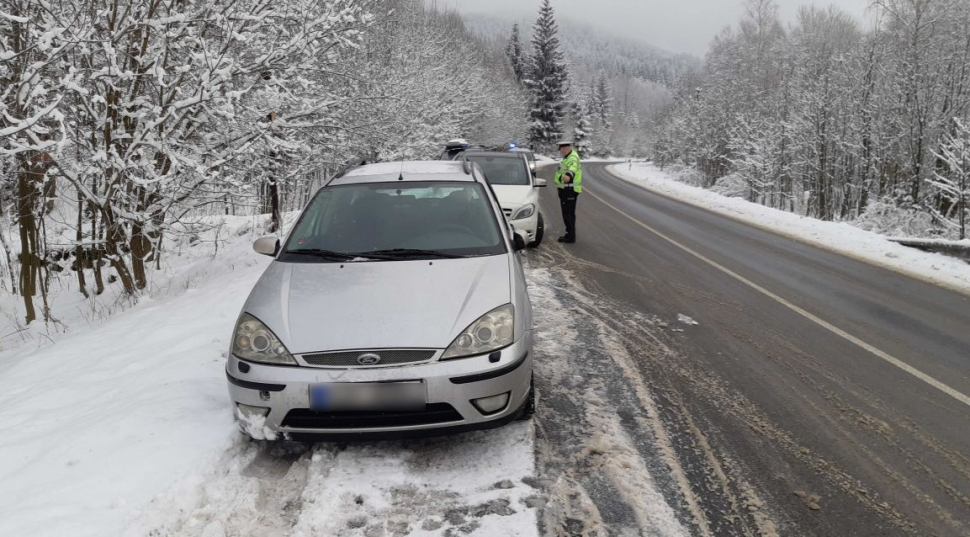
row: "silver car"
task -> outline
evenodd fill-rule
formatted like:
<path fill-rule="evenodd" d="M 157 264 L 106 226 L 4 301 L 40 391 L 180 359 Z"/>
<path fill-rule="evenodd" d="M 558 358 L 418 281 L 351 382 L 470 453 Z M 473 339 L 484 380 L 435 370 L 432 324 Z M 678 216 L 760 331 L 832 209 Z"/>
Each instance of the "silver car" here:
<path fill-rule="evenodd" d="M 274 236 L 257 240 L 253 249 L 274 259 L 250 294 L 236 325 L 226 370 L 237 421 L 244 432 L 256 439 L 341 439 L 349 437 L 409 436 L 430 432 L 452 432 L 498 426 L 531 415 L 535 404 L 532 383 L 532 310 L 518 253 L 526 245 L 523 237 L 512 230 L 480 169 L 470 162 L 437 162 L 374 163 L 340 173 L 315 194 L 282 244 Z"/>

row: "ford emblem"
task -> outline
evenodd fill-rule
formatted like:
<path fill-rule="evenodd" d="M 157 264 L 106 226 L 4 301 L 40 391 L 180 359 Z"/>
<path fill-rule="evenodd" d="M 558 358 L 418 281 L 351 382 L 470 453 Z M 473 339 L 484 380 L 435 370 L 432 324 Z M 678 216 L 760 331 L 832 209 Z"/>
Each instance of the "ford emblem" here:
<path fill-rule="evenodd" d="M 381 358 L 378 354 L 366 353 L 368 354 L 363 354 L 357 357 L 357 361 L 359 365 L 366 366 L 370 366 L 379 364 L 381 362 Z"/>

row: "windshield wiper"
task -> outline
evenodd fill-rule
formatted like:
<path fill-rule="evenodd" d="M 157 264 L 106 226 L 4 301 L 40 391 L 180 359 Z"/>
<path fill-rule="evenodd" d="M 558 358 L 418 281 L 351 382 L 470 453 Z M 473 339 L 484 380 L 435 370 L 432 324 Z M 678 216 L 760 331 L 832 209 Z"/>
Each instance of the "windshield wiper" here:
<path fill-rule="evenodd" d="M 291 254 L 313 256 L 335 261 L 345 261 L 360 258 L 365 258 L 374 259 L 365 254 L 353 254 L 320 249 L 292 249 L 282 252 L 285 254 Z"/>
<path fill-rule="evenodd" d="M 379 256 L 383 258 L 416 258 L 427 257 L 452 259 L 465 257 L 465 256 L 453 254 L 433 250 L 415 249 L 398 248 L 392 249 L 373 251 L 359 254 L 362 256 Z"/>

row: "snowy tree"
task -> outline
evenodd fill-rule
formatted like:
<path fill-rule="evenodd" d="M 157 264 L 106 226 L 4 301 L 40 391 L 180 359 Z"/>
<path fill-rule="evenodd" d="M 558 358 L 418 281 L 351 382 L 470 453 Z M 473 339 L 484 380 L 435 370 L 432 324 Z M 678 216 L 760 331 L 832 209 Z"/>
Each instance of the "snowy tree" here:
<path fill-rule="evenodd" d="M 582 157 L 592 156 L 592 147 L 591 140 L 593 133 L 592 119 L 590 101 L 590 96 L 588 95 L 584 99 L 573 103 L 573 114 L 575 118 L 575 126 L 573 134 L 574 147 L 580 155 Z"/>
<path fill-rule="evenodd" d="M 732 168 L 747 185 L 746 199 L 751 202 L 759 203 L 771 206 L 777 206 L 778 198 L 776 178 L 778 177 L 777 164 L 775 157 L 779 150 L 780 137 L 779 132 L 780 126 L 775 122 L 762 118 L 740 118 L 730 142 L 730 161 Z"/>
<path fill-rule="evenodd" d="M 48 267 L 43 256 L 46 242 L 42 232 L 44 214 L 54 193 L 55 183 L 50 173 L 52 161 L 51 154 L 67 132 L 61 107 L 65 98 L 59 86 L 75 84 L 77 72 L 67 70 L 63 64 L 64 57 L 74 44 L 63 35 L 74 33 L 86 36 L 86 29 L 78 23 L 77 18 L 62 20 L 42 3 L 32 0 L 4 2 L 0 16 L 0 138 L 0 156 L 4 161 L 4 172 L 0 180 L 0 194 L 7 192 L 13 198 L 20 246 L 18 260 L 21 268 L 17 283 L 11 286 L 23 296 L 27 323 L 38 317 L 32 298 L 39 292 L 42 296 L 44 320 L 49 320 L 46 290 L 43 285 Z M 4 259 L 10 259 L 9 247 L 4 240 Z M 4 230 L 0 224 L 0 237 Z M 4 212 L 0 204 L 0 216 Z"/>
<path fill-rule="evenodd" d="M 533 27 L 533 51 L 527 84 L 532 93 L 532 109 L 530 113 L 530 128 L 529 139 L 535 149 L 549 149 L 563 135 L 563 127 L 562 123 L 566 105 L 565 98 L 567 91 L 567 72 L 558 36 L 558 30 L 550 0 L 543 0 L 539 12 L 539 16 Z"/>
<path fill-rule="evenodd" d="M 593 141 L 593 155 L 606 158 L 614 151 L 613 144 L 613 123 L 612 119 L 613 105 L 609 80 L 604 73 L 592 84 L 590 106 L 593 124 L 596 135 Z"/>
<path fill-rule="evenodd" d="M 608 26 L 596 27 L 578 20 L 563 19 L 558 22 L 563 54 L 569 60 L 571 76 L 576 75 L 580 79 L 585 79 L 588 74 L 606 73 L 610 78 L 628 77 L 662 86 L 673 85 L 686 74 L 700 68 L 701 63 L 697 56 L 684 53 L 673 53 L 648 44 L 642 40 L 620 37 Z M 490 15 L 477 13 L 472 17 L 467 17 L 466 24 L 476 33 L 505 47 L 509 37 L 508 21 L 502 14 Z"/>
<path fill-rule="evenodd" d="M 319 94 L 320 75 L 327 73 L 336 51 L 355 42 L 365 15 L 353 0 L 283 0 L 268 4 L 259 0 L 221 3 L 198 0 L 169 4 L 143 0 L 116 16 L 107 11 L 93 13 L 89 25 L 98 30 L 95 44 L 76 46 L 73 61 L 90 73 L 67 92 L 72 101 L 71 124 L 80 131 L 55 159 L 58 169 L 93 207 L 105 229 L 106 256 L 129 294 L 146 287 L 146 263 L 154 260 L 169 210 L 218 182 L 238 157 L 262 145 L 262 168 L 271 168 L 287 143 L 283 133 L 289 130 L 309 130 L 326 117 L 327 99 Z M 104 178 L 100 189 L 88 186 Z"/>
<path fill-rule="evenodd" d="M 520 36 L 519 24 L 514 24 L 512 30 L 505 52 L 508 61 L 517 82 L 522 83 L 525 79 L 528 60 L 525 55 L 523 49 Z"/>
<path fill-rule="evenodd" d="M 881 24 L 867 31 L 838 8 L 804 7 L 788 32 L 781 26 L 773 0 L 748 0 L 745 16 L 735 28 L 729 28 L 716 37 L 707 56 L 703 72 L 679 81 L 674 104 L 662 113 L 663 124 L 658 127 L 658 155 L 700 170 L 708 187 L 725 175 L 743 176 L 753 200 L 792 211 L 807 198 L 806 214 L 824 219 L 854 219 L 863 214 L 871 203 L 938 216 L 934 232 L 957 236 L 958 200 L 940 190 L 938 176 L 953 177 L 942 148 L 954 131 L 953 117 L 966 124 L 970 115 L 970 3 L 954 0 L 877 0 L 872 8 Z"/>
<path fill-rule="evenodd" d="M 644 127 L 638 112 L 634 111 L 628 115 L 627 128 L 627 142 L 624 154 L 630 157 L 639 158 L 644 155 L 649 144 L 647 129 Z"/>
<path fill-rule="evenodd" d="M 965 122 L 955 117 L 952 132 L 944 135 L 939 151 L 936 156 L 942 161 L 943 166 L 935 172 L 930 184 L 938 188 L 944 201 L 944 210 L 941 215 L 944 221 L 948 221 L 955 216 L 959 233 L 959 239 L 967 239 L 967 218 L 970 211 L 967 204 L 970 199 L 970 122 Z"/>
<path fill-rule="evenodd" d="M 122 296 L 135 297 L 150 284 L 150 270 L 159 267 L 165 238 L 185 232 L 187 216 L 240 211 L 270 215 L 271 229 L 279 229 L 283 211 L 301 207 L 325 175 L 350 160 L 362 158 L 427 158 L 436 154 L 443 139 L 463 135 L 494 144 L 526 135 L 527 99 L 500 52 L 492 53 L 467 31 L 457 14 L 429 11 L 420 0 L 183 0 L 177 1 L 133 0 L 117 11 L 107 1 L 50 3 L 42 0 L 6 0 L 0 10 L 0 234 L 0 275 L 4 288 L 22 294 L 26 320 L 51 320 L 46 300 L 51 271 L 64 269 L 58 262 L 69 255 L 81 294 L 100 294 L 114 284 Z M 58 234 L 72 227 L 68 249 L 51 250 L 45 240 L 54 202 L 72 210 L 57 216 Z M 9 245 L 3 227 L 12 224 L 15 242 Z M 33 305 L 37 294 L 44 301 L 39 309 Z"/>
<path fill-rule="evenodd" d="M 593 101 L 593 107 L 597 120 L 601 122 L 608 131 L 611 127 L 610 123 L 613 107 L 609 80 L 606 75 L 602 75 L 596 84 Z"/>
<path fill-rule="evenodd" d="M 596 139 L 601 132 L 595 131 L 592 142 L 594 151 L 597 146 L 606 147 L 605 153 L 630 154 L 635 145 L 638 156 L 647 154 L 653 142 L 656 117 L 672 100 L 672 86 L 683 77 L 701 67 L 697 57 L 684 54 L 673 54 L 637 41 L 618 37 L 607 29 L 592 27 L 567 20 L 559 20 L 558 25 L 562 52 L 569 65 L 568 80 L 593 80 L 594 85 L 605 76 L 611 101 L 608 121 L 618 127 L 608 131 L 601 142 Z M 486 38 L 486 44 L 506 58 L 509 41 L 509 24 L 502 18 L 478 14 L 465 20 L 469 28 Z M 642 124 L 649 127 L 638 132 L 629 131 L 629 122 L 622 118 L 629 118 L 637 114 Z M 564 132 L 573 133 L 575 116 L 571 107 L 567 107 L 571 121 L 564 123 Z M 623 147 L 611 147 L 615 141 Z"/>
<path fill-rule="evenodd" d="M 793 156 L 796 171 L 796 190 L 810 192 L 809 213 L 825 220 L 848 214 L 853 194 L 846 186 L 838 184 L 837 157 L 844 148 L 835 132 L 850 132 L 851 105 L 847 100 L 852 82 L 842 64 L 842 59 L 858 49 L 861 37 L 857 25 L 848 15 L 834 8 L 824 9 L 809 6 L 799 12 L 799 24 L 790 36 L 788 44 L 793 64 L 791 70 L 796 81 L 788 95 L 798 108 L 789 114 L 788 133 L 796 150 Z M 772 91 L 770 101 L 776 108 L 760 113 L 761 117 L 775 118 L 782 96 L 773 89 L 779 79 L 778 66 L 761 69 L 756 75 L 773 81 L 764 92 Z"/>
<path fill-rule="evenodd" d="M 419 159 L 437 156 L 445 139 L 466 136 L 480 143 L 501 144 L 524 135 L 527 98 L 510 73 L 500 52 L 493 55 L 483 49 L 481 43 L 470 36 L 461 18 L 452 12 L 438 13 L 426 11 L 419 0 L 391 0 L 377 24 L 378 30 L 371 33 L 363 44 L 362 59 L 361 77 L 369 81 L 363 85 L 365 97 L 354 110 L 354 114 L 367 119 L 369 126 L 358 135 L 366 141 L 362 144 L 382 159 Z"/>
<path fill-rule="evenodd" d="M 146 287 L 148 265 L 158 259 L 162 234 L 169 229 L 172 214 L 211 202 L 211 195 L 225 196 L 224 187 L 239 186 L 231 177 L 237 166 L 258 147 L 291 146 L 284 135 L 288 130 L 312 130 L 327 116 L 332 100 L 318 92 L 336 53 L 354 45 L 368 18 L 356 0 L 284 0 L 268 4 L 260 0 L 214 2 L 195 0 L 178 2 L 132 1 L 122 10 L 111 10 L 111 4 L 25 0 L 9 5 L 15 13 L 0 14 L 13 25 L 3 25 L 0 75 L 3 79 L 2 153 L 21 163 L 19 177 L 20 284 L 28 323 L 36 317 L 31 298 L 38 292 L 46 299 L 46 278 L 38 278 L 49 264 L 43 251 L 45 210 L 57 192 L 77 202 L 76 270 L 81 292 L 88 293 L 82 266 L 93 266 L 96 293 L 105 287 L 99 267 L 106 262 L 129 296 Z M 274 157 L 273 149 L 262 152 L 261 167 Z"/>

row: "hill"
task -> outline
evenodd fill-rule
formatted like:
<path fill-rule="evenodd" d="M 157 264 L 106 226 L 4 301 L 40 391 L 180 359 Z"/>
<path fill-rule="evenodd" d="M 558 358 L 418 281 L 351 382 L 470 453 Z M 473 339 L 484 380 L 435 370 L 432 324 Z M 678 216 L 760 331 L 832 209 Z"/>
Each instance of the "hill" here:
<path fill-rule="evenodd" d="M 559 19 L 560 37 L 565 55 L 573 70 L 586 70 L 600 72 L 612 78 L 627 76 L 669 86 L 673 85 L 684 73 L 700 68 L 702 60 L 692 55 L 674 53 L 638 40 L 613 36 L 606 30 L 567 19 Z M 504 46 L 513 24 L 518 23 L 523 31 L 523 38 L 528 40 L 533 20 L 527 19 L 517 19 L 475 14 L 464 16 L 466 26 L 473 32 L 497 46 Z"/>

